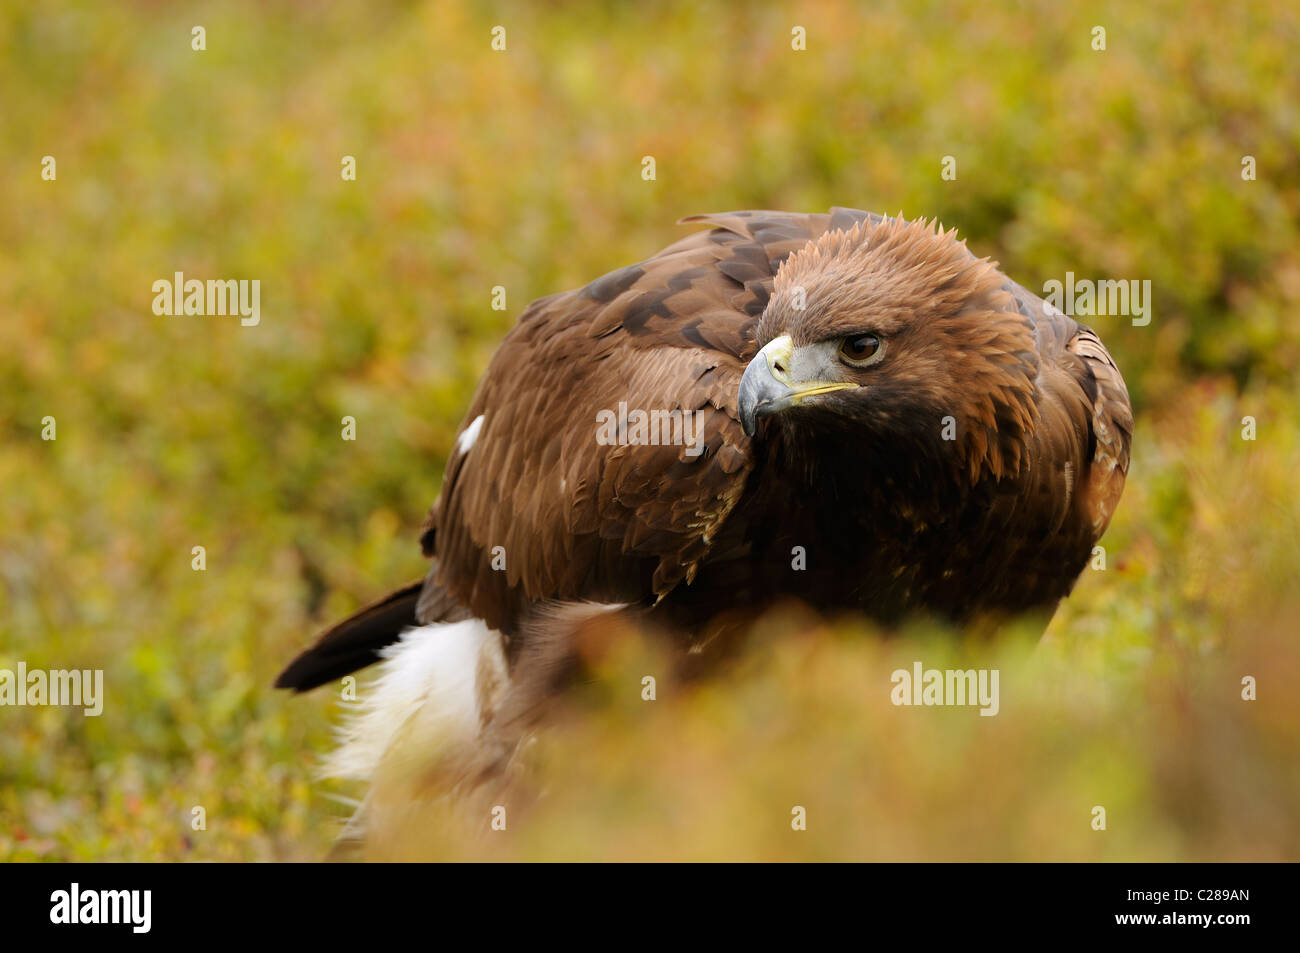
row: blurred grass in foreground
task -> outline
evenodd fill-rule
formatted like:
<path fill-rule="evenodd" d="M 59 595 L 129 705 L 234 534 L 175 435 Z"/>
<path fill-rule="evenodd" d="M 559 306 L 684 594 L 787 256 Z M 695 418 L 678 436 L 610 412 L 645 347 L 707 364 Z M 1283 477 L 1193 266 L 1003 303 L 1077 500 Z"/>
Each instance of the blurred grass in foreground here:
<path fill-rule="evenodd" d="M 489 16 L 457 4 L 201 4 L 184 11 L 145 2 L 0 9 L 0 495 L 0 668 L 103 667 L 109 698 L 100 719 L 58 709 L 0 709 L 0 859 L 306 859 L 324 855 L 346 810 L 310 774 L 338 713 L 327 692 L 296 700 L 268 688 L 278 668 L 322 625 L 423 569 L 414 537 L 479 372 L 524 303 L 646 256 L 684 233 L 671 222 L 690 213 L 756 206 L 820 211 L 834 204 L 942 218 L 1031 289 L 1072 269 L 1078 276 L 1153 280 L 1152 325 L 1094 319 L 1127 376 L 1140 415 L 1129 487 L 1107 539 L 1108 570 L 1087 573 L 1041 644 L 964 645 L 930 632 L 886 644 L 849 622 L 829 630 L 782 618 L 735 674 L 640 701 L 640 677 L 662 665 L 637 639 L 622 641 L 535 751 L 540 798 L 496 836 L 461 818 L 405 845 L 436 856 L 1110 859 L 1299 857 L 1296 475 L 1300 470 L 1300 130 L 1297 7 L 1281 0 L 1225 11 L 1215 4 L 993 7 L 966 1 L 944 5 L 799 5 L 809 51 L 791 52 L 789 11 L 676 2 L 649 11 L 615 5 L 500 5 Z M 1002 714 L 892 707 L 888 673 L 917 659 L 932 667 L 1000 667 Z M 262 280 L 262 322 L 153 316 L 151 282 L 174 273 Z M 489 28 L 507 25 L 509 52 L 489 51 Z M 789 831 L 791 805 L 809 808 L 808 832 Z M 1238 700 L 1244 674 L 1260 678 L 1259 701 Z M 1092 805 L 1108 807 L 1108 832 L 1088 829 Z M 358 157 L 358 181 L 339 180 L 342 155 Z M 508 288 L 509 311 L 489 310 L 492 286 Z M 357 417 L 358 441 L 339 440 L 341 416 Z M 1107 52 L 1089 49 L 1093 24 L 1107 26 Z M 207 52 L 190 51 L 193 24 L 207 27 Z M 192 546 L 207 546 L 208 571 L 190 570 Z M 957 157 L 958 180 L 939 179 L 941 156 Z M 45 154 L 57 157 L 58 180 L 40 181 Z M 1258 181 L 1240 179 L 1245 154 L 1257 157 Z M 39 439 L 44 416 L 57 418 L 58 441 Z M 657 157 L 658 180 L 640 180 L 645 154 Z M 1258 420 L 1258 440 L 1240 438 L 1244 415 Z M 207 830 L 190 829 L 193 806 L 206 808 Z"/>

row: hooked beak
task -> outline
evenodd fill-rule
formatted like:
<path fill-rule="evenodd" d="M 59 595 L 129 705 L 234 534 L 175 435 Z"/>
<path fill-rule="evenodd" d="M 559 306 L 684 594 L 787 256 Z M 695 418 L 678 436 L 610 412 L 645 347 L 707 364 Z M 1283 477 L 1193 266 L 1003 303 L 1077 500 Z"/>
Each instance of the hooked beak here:
<path fill-rule="evenodd" d="M 740 383 L 738 402 L 741 422 L 747 437 L 756 434 L 758 418 L 779 412 L 815 395 L 858 386 L 852 383 L 820 380 L 800 381 L 791 379 L 791 369 L 795 359 L 795 351 L 790 335 L 782 335 L 768 343 L 747 366 Z"/>

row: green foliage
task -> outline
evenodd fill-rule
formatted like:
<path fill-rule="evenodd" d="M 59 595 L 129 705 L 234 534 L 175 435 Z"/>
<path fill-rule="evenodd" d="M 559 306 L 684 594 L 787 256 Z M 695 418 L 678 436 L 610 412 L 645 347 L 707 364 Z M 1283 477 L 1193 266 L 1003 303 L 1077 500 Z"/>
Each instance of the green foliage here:
<path fill-rule="evenodd" d="M 1093 319 L 1127 376 L 1140 416 L 1129 488 L 1107 539 L 1108 569 L 1087 573 L 1037 649 L 1015 639 L 975 646 L 926 632 L 887 643 L 848 620 L 836 628 L 779 618 L 743 669 L 709 685 L 667 686 L 654 704 L 639 701 L 640 675 L 662 661 L 636 638 L 612 648 L 591 689 L 538 745 L 547 794 L 502 843 L 457 828 L 429 833 L 428 849 L 449 856 L 1122 859 L 1300 857 L 1296 767 L 1296 474 L 1300 469 L 1297 399 L 1300 226 L 1300 11 L 1282 0 L 1229 9 L 1217 4 L 990 5 L 954 4 L 657 5 L 287 4 L 6 6 L 0 13 L 0 491 L 7 503 L 0 543 L 0 668 L 104 668 L 108 699 L 99 719 L 57 709 L 0 709 L 0 859 L 268 859 L 320 857 L 346 813 L 311 776 L 337 713 L 327 697 L 288 698 L 269 689 L 276 671 L 318 627 L 424 568 L 413 540 L 479 373 L 524 303 L 646 256 L 679 236 L 678 216 L 752 206 L 820 211 L 835 204 L 942 219 L 1031 289 L 1064 276 L 1152 280 L 1154 320 Z M 1006 701 L 999 717 L 889 706 L 888 673 L 920 657 L 931 667 L 1000 665 Z M 151 283 L 174 274 L 260 279 L 262 323 L 243 329 L 236 318 L 154 316 Z M 793 803 L 809 806 L 807 836 L 788 830 Z M 1260 701 L 1239 701 L 1241 675 L 1260 677 Z M 1110 831 L 1088 829 L 1091 805 L 1108 806 Z M 496 23 L 508 27 L 506 53 L 488 47 Z M 789 48 L 795 22 L 807 28 L 808 51 Z M 489 309 L 494 285 L 508 289 L 508 311 Z M 357 156 L 357 181 L 340 179 L 342 156 Z M 356 417 L 358 440 L 340 440 L 342 416 Z M 42 156 L 56 157 L 58 180 L 41 181 Z M 207 50 L 190 49 L 194 23 L 207 28 Z M 1241 439 L 1242 416 L 1257 418 L 1258 440 Z M 641 180 L 642 156 L 656 157 L 657 180 Z M 207 571 L 189 568 L 196 545 L 207 547 Z M 40 439 L 45 416 L 57 418 L 58 440 Z M 1107 28 L 1107 50 L 1090 47 L 1095 24 Z M 207 830 L 191 830 L 193 806 L 206 808 Z M 957 159 L 956 181 L 939 177 L 945 155 Z M 1244 155 L 1256 157 L 1257 180 L 1241 179 Z"/>

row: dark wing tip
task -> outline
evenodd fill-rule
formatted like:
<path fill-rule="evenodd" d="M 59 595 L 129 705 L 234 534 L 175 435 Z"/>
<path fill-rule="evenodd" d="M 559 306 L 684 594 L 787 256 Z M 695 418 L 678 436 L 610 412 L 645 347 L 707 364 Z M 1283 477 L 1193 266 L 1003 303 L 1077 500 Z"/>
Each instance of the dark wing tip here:
<path fill-rule="evenodd" d="M 282 671 L 274 683 L 275 689 L 287 689 L 297 693 L 303 693 L 317 687 L 334 678 L 347 674 L 347 670 L 336 674 L 324 674 L 325 670 L 320 667 L 316 660 L 311 657 L 313 653 L 309 650 L 301 654 Z"/>
<path fill-rule="evenodd" d="M 380 650 L 399 639 L 404 629 L 417 625 L 416 608 L 423 585 L 421 581 L 399 589 L 359 611 L 323 633 L 313 645 L 298 655 L 280 674 L 274 683 L 276 688 L 289 689 L 299 693 L 307 691 L 372 664 L 381 658 Z"/>

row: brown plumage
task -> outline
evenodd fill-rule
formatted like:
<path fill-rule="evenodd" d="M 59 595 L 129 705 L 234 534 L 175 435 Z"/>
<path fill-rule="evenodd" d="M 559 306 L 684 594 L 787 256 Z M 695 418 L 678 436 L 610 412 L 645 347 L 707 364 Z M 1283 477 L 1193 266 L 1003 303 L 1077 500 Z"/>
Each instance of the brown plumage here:
<path fill-rule="evenodd" d="M 682 221 L 709 226 L 637 264 L 530 305 L 499 347 L 474 397 L 420 540 L 433 564 L 427 576 L 329 631 L 281 675 L 278 685 L 304 690 L 371 662 L 408 625 L 475 618 L 502 634 L 507 662 L 514 666 L 538 608 L 583 601 L 624 604 L 690 643 L 734 611 L 751 612 L 786 597 L 825 611 L 856 610 L 889 625 L 920 611 L 961 623 L 1032 611 L 1049 614 L 1069 591 L 1114 512 L 1127 472 L 1133 418 L 1123 379 L 1095 332 L 1062 315 L 936 226 L 838 208 L 825 215 L 758 211 L 696 216 Z M 696 412 L 703 451 L 680 445 L 603 445 L 596 440 L 600 413 L 628 409 Z"/>

